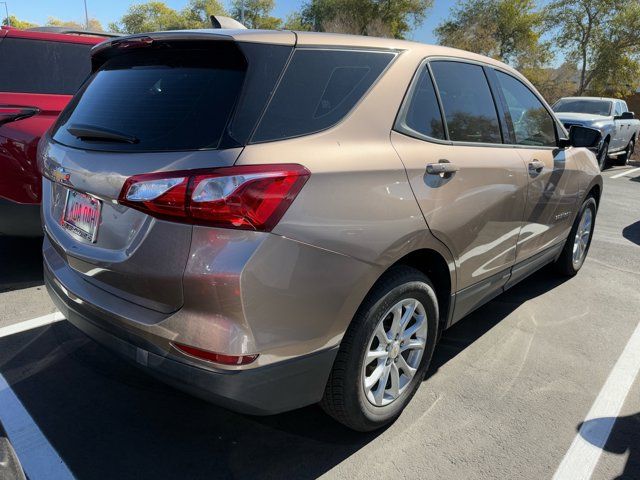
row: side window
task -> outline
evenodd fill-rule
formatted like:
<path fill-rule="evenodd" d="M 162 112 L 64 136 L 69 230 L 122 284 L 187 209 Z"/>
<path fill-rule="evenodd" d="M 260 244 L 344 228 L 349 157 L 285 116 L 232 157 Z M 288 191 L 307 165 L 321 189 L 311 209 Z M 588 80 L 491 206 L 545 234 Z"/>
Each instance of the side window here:
<path fill-rule="evenodd" d="M 515 143 L 519 145 L 540 146 L 556 146 L 555 122 L 549 113 L 537 97 L 523 83 L 511 76 L 501 72 L 495 71 L 506 101 L 513 125 L 515 136 Z"/>
<path fill-rule="evenodd" d="M 482 67 L 476 65 L 458 62 L 446 61 L 433 61 L 431 65 L 435 80 L 441 99 L 449 133 L 450 140 L 455 141 L 492 143 L 502 143 L 498 117 L 492 95 Z"/>
<path fill-rule="evenodd" d="M 614 114 L 615 116 L 619 116 L 621 115 L 623 111 L 622 107 L 621 102 L 617 101 L 613 104 L 615 105 L 615 109 Z"/>
<path fill-rule="evenodd" d="M 89 52 L 92 45 L 34 40 L 18 38 L 5 38 L 0 49 L 0 63 L 2 70 L 0 77 L 0 91 L 6 92 L 54 94 L 74 95 L 89 74 L 91 65 Z"/>
<path fill-rule="evenodd" d="M 627 112 L 629 111 L 627 103 L 624 101 L 619 102 L 621 103 L 622 109 L 622 113 Z"/>
<path fill-rule="evenodd" d="M 422 135 L 437 139 L 445 139 L 444 127 L 434 87 L 428 68 L 425 65 L 422 70 L 413 90 L 412 95 L 396 128 L 400 130 L 409 133 L 416 132 Z"/>
<path fill-rule="evenodd" d="M 340 50 L 300 49 L 295 52 L 271 101 L 252 139 L 254 143 L 281 139 L 310 134 L 326 129 L 336 124 L 346 116 L 374 83 L 394 57 L 395 53 L 366 51 Z"/>

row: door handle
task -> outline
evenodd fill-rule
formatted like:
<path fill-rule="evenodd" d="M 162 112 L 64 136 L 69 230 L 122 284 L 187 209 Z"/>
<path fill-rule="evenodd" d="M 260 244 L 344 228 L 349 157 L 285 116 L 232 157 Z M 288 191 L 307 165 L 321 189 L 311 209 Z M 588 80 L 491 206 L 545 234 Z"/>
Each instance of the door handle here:
<path fill-rule="evenodd" d="M 534 160 L 530 162 L 529 162 L 528 166 L 530 174 L 531 173 L 539 173 L 543 170 L 544 166 L 544 163 L 538 160 Z"/>
<path fill-rule="evenodd" d="M 457 165 L 451 163 L 446 160 L 442 160 L 438 163 L 433 163 L 427 164 L 426 169 L 426 173 L 430 175 L 445 175 L 454 173 L 460 170 Z"/>

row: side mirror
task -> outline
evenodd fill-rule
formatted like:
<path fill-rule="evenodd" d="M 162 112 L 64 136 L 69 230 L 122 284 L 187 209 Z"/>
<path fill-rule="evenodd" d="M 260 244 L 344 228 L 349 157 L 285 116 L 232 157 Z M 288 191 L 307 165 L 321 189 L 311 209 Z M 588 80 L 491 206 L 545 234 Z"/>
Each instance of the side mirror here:
<path fill-rule="evenodd" d="M 601 141 L 602 135 L 600 131 L 596 129 L 574 125 L 569 129 L 569 142 L 572 147 L 582 147 L 596 149 Z"/>
<path fill-rule="evenodd" d="M 630 112 L 626 111 L 628 112 L 624 112 L 619 115 L 614 116 L 614 120 L 633 120 L 635 117 L 634 112 Z"/>

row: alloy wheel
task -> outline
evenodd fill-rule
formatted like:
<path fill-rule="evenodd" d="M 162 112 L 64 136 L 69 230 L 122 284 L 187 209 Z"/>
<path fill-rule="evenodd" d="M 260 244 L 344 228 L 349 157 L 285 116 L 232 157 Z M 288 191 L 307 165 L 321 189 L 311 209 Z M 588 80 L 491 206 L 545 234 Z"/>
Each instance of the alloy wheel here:
<path fill-rule="evenodd" d="M 593 219 L 593 213 L 590 208 L 586 208 L 583 213 L 574 239 L 573 254 L 572 259 L 574 267 L 578 268 L 584 260 L 591 235 Z"/>
<path fill-rule="evenodd" d="M 385 406 L 396 400 L 407 388 L 418 369 L 425 349 L 428 330 L 428 326 L 425 308 L 417 299 L 407 298 L 397 303 L 385 313 L 371 336 L 363 363 L 362 383 L 365 394 L 370 403 L 379 407 Z"/>

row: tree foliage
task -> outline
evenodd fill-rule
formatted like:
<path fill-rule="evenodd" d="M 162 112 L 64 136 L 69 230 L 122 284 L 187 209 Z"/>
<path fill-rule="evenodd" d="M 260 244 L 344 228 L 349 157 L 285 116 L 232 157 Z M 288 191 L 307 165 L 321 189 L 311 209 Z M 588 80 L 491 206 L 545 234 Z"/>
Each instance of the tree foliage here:
<path fill-rule="evenodd" d="M 2 25 L 9 25 L 16 28 L 25 29 L 39 26 L 37 24 L 22 20 L 19 19 L 13 15 L 9 15 L 9 23 L 6 17 L 3 18 Z"/>
<path fill-rule="evenodd" d="M 578 64 L 579 72 L 578 85 L 575 93 L 579 95 L 586 94 L 623 96 L 630 93 L 637 84 L 640 73 L 640 3 L 622 0 L 556 0 L 547 6 L 548 25 L 555 34 L 557 48 L 565 52 L 568 58 Z"/>
<path fill-rule="evenodd" d="M 124 33 L 138 33 L 155 31 L 185 29 L 206 28 L 211 28 L 210 15 L 224 14 L 224 9 L 218 0 L 191 0 L 187 6 L 181 11 L 174 10 L 161 1 L 152 1 L 145 3 L 131 5 L 127 13 L 117 22 L 111 23 L 109 26 L 112 31 Z"/>
<path fill-rule="evenodd" d="M 244 21 L 244 25 L 248 28 L 253 29 L 277 29 L 281 27 L 282 23 L 281 19 L 270 15 L 275 6 L 275 0 L 233 0 L 231 3 L 231 15 L 240 22 Z"/>
<path fill-rule="evenodd" d="M 465 0 L 457 5 L 452 11 L 451 18 L 441 23 L 435 30 L 436 36 L 441 44 L 474 52 L 522 67 L 546 64 L 550 56 L 549 45 L 541 40 L 544 24 L 544 16 L 536 8 L 536 0 Z"/>
<path fill-rule="evenodd" d="M 89 23 L 88 26 L 82 23 L 75 21 L 61 20 L 54 17 L 49 17 L 46 23 L 47 26 L 65 27 L 71 29 L 84 30 L 86 29 L 98 32 L 104 31 L 101 23 L 97 19 L 93 18 L 89 19 Z"/>
<path fill-rule="evenodd" d="M 433 4 L 433 0 L 311 0 L 303 6 L 301 13 L 302 22 L 309 30 L 368 35 L 386 36 L 397 38 L 403 38 L 414 28 L 420 25 L 424 20 L 428 11 Z"/>

